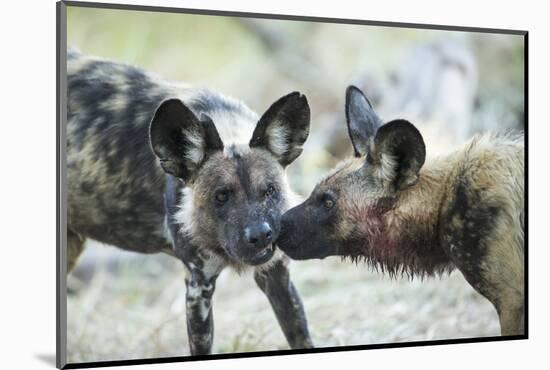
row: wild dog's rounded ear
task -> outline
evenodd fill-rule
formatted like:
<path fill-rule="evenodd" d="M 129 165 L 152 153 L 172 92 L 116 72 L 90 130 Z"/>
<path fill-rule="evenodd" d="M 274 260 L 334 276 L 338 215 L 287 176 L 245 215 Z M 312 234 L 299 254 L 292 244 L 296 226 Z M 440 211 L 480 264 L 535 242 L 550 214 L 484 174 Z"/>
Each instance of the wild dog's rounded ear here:
<path fill-rule="evenodd" d="M 348 132 L 354 148 L 354 155 L 358 157 L 366 155 L 368 148 L 368 139 L 374 136 L 378 128 L 382 125 L 382 121 L 374 111 L 372 105 L 368 99 L 360 89 L 351 84 L 346 90 L 346 96 L 345 109 Z"/>
<path fill-rule="evenodd" d="M 157 109 L 150 125 L 150 139 L 153 152 L 157 156 L 164 171 L 184 180 L 188 180 L 212 151 L 223 150 L 223 144 L 211 119 L 207 115 L 202 115 L 200 120 L 190 109 L 178 99 L 170 99 L 161 103 Z"/>
<path fill-rule="evenodd" d="M 413 185 L 418 179 L 418 174 L 424 163 L 426 154 L 425 144 L 421 134 L 413 124 L 405 120 L 399 119 L 390 122 L 379 128 L 376 134 L 373 145 L 370 149 L 368 155 L 367 160 L 370 164 L 375 166 L 376 172 L 379 177 L 394 184 L 396 189 L 401 190 Z"/>
<path fill-rule="evenodd" d="M 310 116 L 310 109 L 306 97 L 298 92 L 293 92 L 277 100 L 262 116 L 256 126 L 249 144 L 250 148 L 259 147 L 263 147 L 272 153 L 277 159 L 282 166 L 286 166 L 294 161 L 301 153 L 305 142 L 309 134 Z"/>

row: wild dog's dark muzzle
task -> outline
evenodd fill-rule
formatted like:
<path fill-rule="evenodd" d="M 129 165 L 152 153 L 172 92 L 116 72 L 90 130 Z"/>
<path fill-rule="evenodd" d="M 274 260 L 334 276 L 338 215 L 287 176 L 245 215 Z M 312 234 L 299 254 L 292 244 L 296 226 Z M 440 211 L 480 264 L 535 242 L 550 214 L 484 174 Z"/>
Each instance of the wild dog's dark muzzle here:
<path fill-rule="evenodd" d="M 257 265 L 267 262 L 273 255 L 275 249 L 272 243 L 274 235 L 274 232 L 271 226 L 267 222 L 263 221 L 263 222 L 252 224 L 248 226 L 244 229 L 244 238 L 250 248 L 249 257 L 245 259 L 248 264 Z"/>
<path fill-rule="evenodd" d="M 279 236 L 277 240 L 277 245 L 287 254 L 292 258 L 295 254 L 296 250 L 302 241 L 301 235 L 297 232 L 296 228 L 296 224 L 297 220 L 296 217 L 299 209 L 296 207 L 289 211 L 284 214 L 281 219 L 281 231 Z"/>
<path fill-rule="evenodd" d="M 244 232 L 246 241 L 258 248 L 263 248 L 272 242 L 273 233 L 270 225 L 266 222 L 260 222 L 262 223 L 252 225 L 245 228 Z"/>
<path fill-rule="evenodd" d="M 293 208 L 285 213 L 281 219 L 281 231 L 277 239 L 276 243 L 279 248 L 292 259 L 301 260 L 315 258 L 324 258 L 330 255 L 336 254 L 336 245 L 330 236 L 329 226 L 309 208 L 306 204 L 302 204 Z"/>

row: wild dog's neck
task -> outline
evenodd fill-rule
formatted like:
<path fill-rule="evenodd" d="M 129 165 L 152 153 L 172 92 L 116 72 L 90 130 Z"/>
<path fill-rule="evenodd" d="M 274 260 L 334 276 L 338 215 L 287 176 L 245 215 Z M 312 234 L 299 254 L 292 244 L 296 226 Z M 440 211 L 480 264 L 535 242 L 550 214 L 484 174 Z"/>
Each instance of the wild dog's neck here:
<path fill-rule="evenodd" d="M 450 263 L 439 245 L 438 226 L 439 212 L 448 180 L 449 158 L 433 161 L 421 170 L 418 182 L 409 188 L 402 191 L 394 198 L 385 198 L 375 206 L 363 212 L 363 220 L 359 233 L 363 239 L 367 238 L 367 245 L 361 250 L 368 262 L 392 274 L 406 273 L 412 275 L 432 275 L 446 271 Z"/>

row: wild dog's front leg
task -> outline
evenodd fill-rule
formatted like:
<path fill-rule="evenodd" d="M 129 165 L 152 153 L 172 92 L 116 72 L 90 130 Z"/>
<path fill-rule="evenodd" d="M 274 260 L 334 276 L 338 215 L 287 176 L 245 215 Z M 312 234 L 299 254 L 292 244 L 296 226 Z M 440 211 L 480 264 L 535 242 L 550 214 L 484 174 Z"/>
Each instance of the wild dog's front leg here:
<path fill-rule="evenodd" d="M 468 179 L 470 175 L 460 177 L 457 183 L 453 201 L 442 212 L 441 227 L 442 245 L 443 249 L 474 289 L 490 301 L 499 315 L 502 335 L 520 335 L 524 333 L 524 321 L 523 317 L 524 303 L 524 242 L 521 212 L 495 198 L 490 190 L 482 190 L 486 185 L 482 186 Z M 484 178 L 483 176 L 475 174 L 476 178 Z"/>
<path fill-rule="evenodd" d="M 180 236 L 176 240 L 176 254 L 183 262 L 187 268 L 186 285 L 186 318 L 189 343 L 191 355 L 202 355 L 211 353 L 214 333 L 214 329 L 212 309 L 212 297 L 215 290 L 215 283 L 218 276 L 225 266 L 222 261 L 201 251 L 195 246 L 191 244 Z"/>
<path fill-rule="evenodd" d="M 483 244 L 484 248 L 451 244 L 449 249 L 452 260 L 475 290 L 488 299 L 493 305 L 498 313 L 502 335 L 524 335 L 524 291 L 523 254 L 521 248 L 515 244 L 507 234 L 500 237 L 496 236 L 489 242 Z"/>
<path fill-rule="evenodd" d="M 287 266 L 288 260 L 284 259 L 276 262 L 267 269 L 258 268 L 255 272 L 254 277 L 257 284 L 267 296 L 285 336 L 291 348 L 312 348 L 313 344 L 309 334 L 306 317 L 304 311 L 303 305 L 296 289 L 289 276 L 289 271 Z"/>
<path fill-rule="evenodd" d="M 504 301 L 499 308 L 498 311 L 501 328 L 502 335 L 523 335 L 525 331 L 524 322 L 524 308 L 523 299 L 512 298 L 512 299 Z"/>
<path fill-rule="evenodd" d="M 214 330 L 212 308 L 212 298 L 215 288 L 215 282 L 217 275 L 209 277 L 205 276 L 204 271 L 196 268 L 191 270 L 189 276 L 186 280 L 186 314 L 187 328 L 191 355 L 197 355 L 210 354 L 213 341 Z"/>

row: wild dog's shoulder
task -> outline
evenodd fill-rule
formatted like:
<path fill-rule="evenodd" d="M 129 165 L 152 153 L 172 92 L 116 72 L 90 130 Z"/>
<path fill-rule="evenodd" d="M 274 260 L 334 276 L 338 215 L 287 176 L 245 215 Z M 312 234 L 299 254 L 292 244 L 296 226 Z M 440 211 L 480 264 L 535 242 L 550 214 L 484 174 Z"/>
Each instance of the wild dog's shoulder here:
<path fill-rule="evenodd" d="M 504 134 L 487 134 L 474 137 L 457 156 L 454 167 L 448 177 L 447 193 L 441 211 L 442 234 L 449 246 L 457 248 L 463 245 L 476 246 L 483 240 L 494 237 L 496 230 L 504 230 L 503 226 L 505 223 L 509 233 L 519 232 L 520 227 L 518 223 L 523 209 L 523 192 L 524 188 L 523 171 L 523 134 L 506 133 Z"/>

